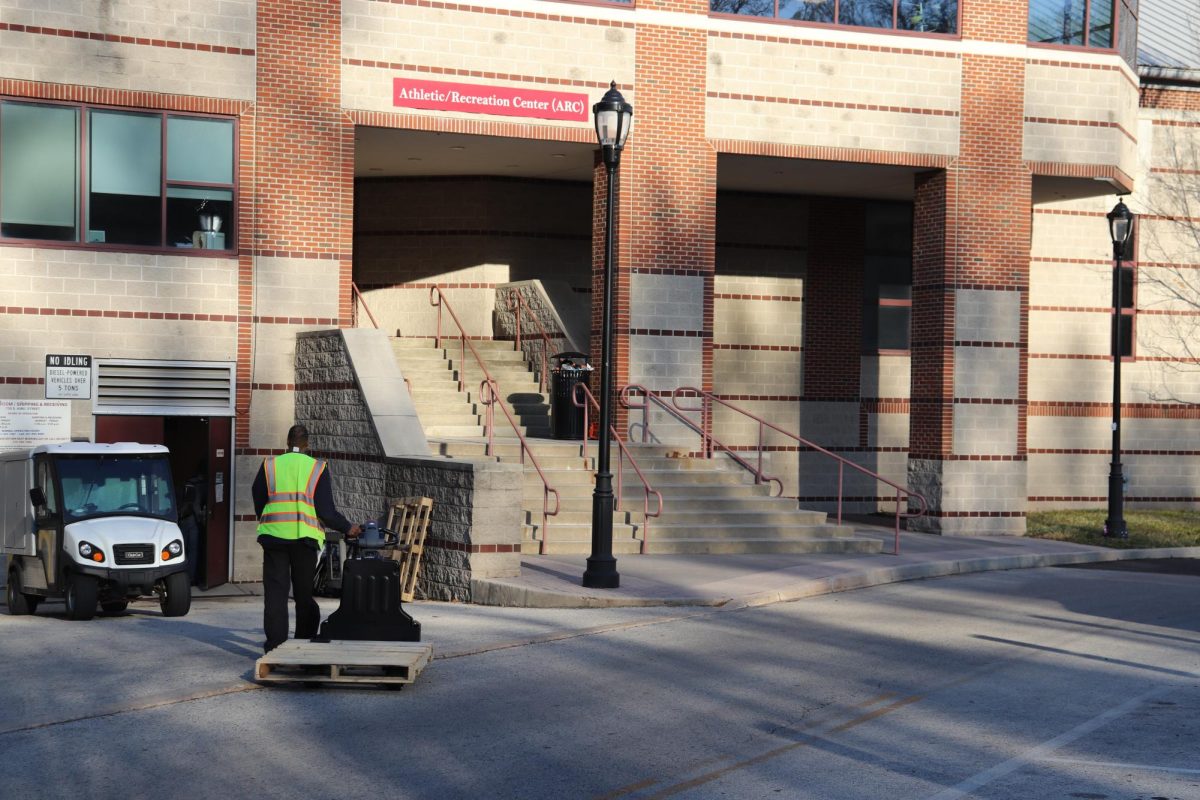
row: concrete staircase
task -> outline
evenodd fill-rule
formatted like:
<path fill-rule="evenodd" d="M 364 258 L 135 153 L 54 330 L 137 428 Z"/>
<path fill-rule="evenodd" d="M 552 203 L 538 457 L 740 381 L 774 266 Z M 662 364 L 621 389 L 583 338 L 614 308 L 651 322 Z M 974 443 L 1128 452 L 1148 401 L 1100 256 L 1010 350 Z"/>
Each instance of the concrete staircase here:
<path fill-rule="evenodd" d="M 614 512 L 613 552 L 617 555 L 641 553 L 662 554 L 815 553 L 880 552 L 879 540 L 854 536 L 852 528 L 829 523 L 825 512 L 798 510 L 794 500 L 770 497 L 770 485 L 754 485 L 748 472 L 723 455 L 710 460 L 679 456 L 674 446 L 630 444 L 629 448 L 652 487 L 663 494 L 663 516 L 646 520 L 643 509 L 644 485 L 626 462 L 623 474 L 622 503 Z M 542 527 L 543 482 L 531 465 L 525 466 L 523 553 L 538 554 L 544 541 L 546 554 L 589 554 L 596 447 L 592 442 L 587 461 L 582 456 L 582 443 L 549 439 L 548 398 L 538 391 L 536 376 L 507 342 L 473 342 L 498 384 L 550 484 L 560 492 L 560 511 Z M 394 350 L 403 373 L 411 382 L 414 404 L 435 452 L 450 457 L 484 458 L 483 408 L 478 402 L 479 369 L 469 353 L 464 391 L 457 390 L 457 350 L 434 349 L 432 339 L 395 339 Z M 497 413 L 495 457 L 502 462 L 518 462 L 521 448 L 506 421 Z M 615 489 L 619 451 L 614 445 L 610 457 Z M 652 496 L 649 506 L 651 513 L 657 505 Z"/>
<path fill-rule="evenodd" d="M 443 348 L 435 348 L 433 338 L 392 338 L 392 344 L 397 362 L 408 381 L 415 409 L 430 439 L 483 437 L 485 433 L 483 426 L 486 409 L 479 401 L 479 388 L 484 375 L 468 349 L 465 364 L 459 363 L 459 349 L 453 340 L 443 340 Z M 499 385 L 502 396 L 526 437 L 546 437 L 550 435 L 548 397 L 539 391 L 537 377 L 511 342 L 483 340 L 471 342 L 486 363 L 489 372 Z M 515 438 L 515 433 L 497 408 L 495 436 Z M 458 390 L 460 370 L 465 374 L 463 391 Z"/>

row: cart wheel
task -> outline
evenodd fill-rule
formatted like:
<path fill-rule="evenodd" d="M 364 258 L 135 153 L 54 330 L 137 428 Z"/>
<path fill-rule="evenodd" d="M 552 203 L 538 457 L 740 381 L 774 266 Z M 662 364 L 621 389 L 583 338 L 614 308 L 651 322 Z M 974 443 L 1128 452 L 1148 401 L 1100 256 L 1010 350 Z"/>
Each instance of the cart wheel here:
<path fill-rule="evenodd" d="M 190 591 L 190 582 L 186 572 L 176 572 L 166 577 L 163 582 L 165 591 L 160 597 L 160 607 L 164 616 L 173 617 L 186 615 L 190 609 L 191 598 Z"/>
<path fill-rule="evenodd" d="M 7 599 L 8 613 L 12 615 L 24 615 L 34 613 L 41 599 L 39 596 L 26 594 L 22 591 L 19 569 L 15 568 L 9 570 L 6 595 Z"/>
<path fill-rule="evenodd" d="M 98 582 L 96 578 L 85 575 L 69 575 L 67 581 L 65 604 L 68 618 L 74 620 L 88 620 L 93 618 L 96 612 L 98 592 Z"/>
<path fill-rule="evenodd" d="M 129 603 L 128 600 L 120 600 L 101 603 L 101 610 L 107 615 L 116 615 L 123 614 L 127 609 Z"/>

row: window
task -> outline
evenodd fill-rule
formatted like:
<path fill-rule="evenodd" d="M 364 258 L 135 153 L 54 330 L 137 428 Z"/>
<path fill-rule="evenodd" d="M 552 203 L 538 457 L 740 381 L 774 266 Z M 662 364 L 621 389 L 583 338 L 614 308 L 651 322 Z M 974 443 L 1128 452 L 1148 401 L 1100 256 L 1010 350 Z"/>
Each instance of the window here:
<path fill-rule="evenodd" d="M 1102 49 L 1118 49 L 1129 63 L 1133 64 L 1136 58 L 1136 24 L 1137 0 L 1029 0 L 1028 38 L 1030 42 Z M 1114 22 L 1114 9 L 1120 16 Z"/>
<path fill-rule="evenodd" d="M 187 115 L 0 100 L 0 240 L 37 240 L 141 248 L 199 248 L 227 250 L 233 247 L 235 121 Z"/>
<path fill-rule="evenodd" d="M 788 20 L 848 26 L 933 33 L 956 33 L 958 20 L 958 0 L 710 0 L 710 8 L 713 13 L 771 17 Z"/>
<path fill-rule="evenodd" d="M 46 500 L 46 511 L 51 515 L 56 515 L 59 508 L 58 504 L 57 493 L 49 460 L 42 456 L 36 462 L 36 476 L 34 485 L 42 489 Z"/>
<path fill-rule="evenodd" d="M 864 259 L 864 283 L 863 346 L 866 353 L 887 353 L 908 352 L 910 348 L 910 329 L 912 306 L 912 209 L 908 204 L 868 203 L 866 207 L 866 245 Z"/>

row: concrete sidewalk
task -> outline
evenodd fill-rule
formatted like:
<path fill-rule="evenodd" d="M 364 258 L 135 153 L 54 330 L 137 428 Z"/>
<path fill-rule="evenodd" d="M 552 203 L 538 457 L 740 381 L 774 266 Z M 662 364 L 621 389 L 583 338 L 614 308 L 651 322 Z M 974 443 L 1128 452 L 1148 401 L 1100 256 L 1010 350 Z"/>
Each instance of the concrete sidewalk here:
<path fill-rule="evenodd" d="M 586 589 L 580 583 L 586 564 L 586 556 L 525 556 L 519 578 L 474 580 L 472 591 L 476 604 L 536 608 L 603 608 L 649 606 L 750 607 L 902 581 L 984 571 L 1040 567 L 1117 560 L 1153 558 L 1200 558 L 1200 547 L 1120 550 L 1022 537 L 957 537 L 915 533 L 900 533 L 900 555 L 891 555 L 893 535 L 892 529 L 853 522 L 857 535 L 875 537 L 883 541 L 884 554 L 707 555 L 703 556 L 667 555 L 617 557 L 620 587 L 612 590 Z M 260 584 L 227 584 L 209 591 L 194 590 L 194 600 L 262 594 Z"/>

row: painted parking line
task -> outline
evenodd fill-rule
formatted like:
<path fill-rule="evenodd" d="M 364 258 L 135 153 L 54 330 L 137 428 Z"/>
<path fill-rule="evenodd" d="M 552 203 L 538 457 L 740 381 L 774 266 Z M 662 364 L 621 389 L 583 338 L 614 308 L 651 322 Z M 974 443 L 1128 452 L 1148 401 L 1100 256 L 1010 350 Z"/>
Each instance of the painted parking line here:
<path fill-rule="evenodd" d="M 1152 699 L 1177 688 L 1173 686 L 1159 686 L 1151 690 L 1134 697 L 1015 757 L 1000 763 L 932 796 L 927 800 L 957 800 L 990 783 L 1032 763 L 1046 760 L 1052 752 L 1097 730 L 1115 720 L 1131 712 Z"/>
<path fill-rule="evenodd" d="M 1177 774 L 1189 774 L 1200 775 L 1200 769 L 1173 767 L 1154 765 L 1137 764 L 1121 762 L 1101 762 L 1078 759 L 1074 759 L 1059 757 L 1049 757 L 1040 759 L 1041 762 L 1071 764 L 1089 767 L 1123 769 L 1127 769 L 1151 772 L 1157 772 Z"/>

